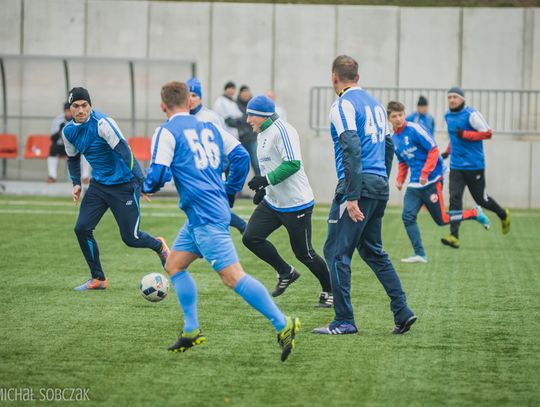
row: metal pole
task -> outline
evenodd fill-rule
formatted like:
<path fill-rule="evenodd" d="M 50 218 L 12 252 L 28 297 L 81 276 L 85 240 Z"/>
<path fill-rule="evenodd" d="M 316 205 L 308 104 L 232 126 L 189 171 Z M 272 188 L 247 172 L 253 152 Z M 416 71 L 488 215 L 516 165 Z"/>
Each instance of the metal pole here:
<path fill-rule="evenodd" d="M 66 100 L 68 95 L 71 88 L 70 86 L 69 73 L 69 68 L 67 59 L 63 59 L 63 63 L 65 79 L 66 95 Z"/>
<path fill-rule="evenodd" d="M 0 70 L 2 83 L 2 87 L 3 109 L 3 132 L 6 133 L 7 131 L 7 119 L 8 121 L 7 114 L 7 91 L 5 73 L 3 58 L 0 58 Z"/>
<path fill-rule="evenodd" d="M 2 84 L 3 109 L 3 133 L 7 133 L 7 93 L 5 75 L 3 59 L 0 57 L 0 68 Z M 7 159 L 4 158 L 2 161 L 2 173 L 3 179 L 6 179 L 7 169 Z"/>
<path fill-rule="evenodd" d="M 133 61 L 129 61 L 130 80 L 131 86 L 131 136 L 135 136 L 135 91 L 134 70 L 134 66 Z"/>

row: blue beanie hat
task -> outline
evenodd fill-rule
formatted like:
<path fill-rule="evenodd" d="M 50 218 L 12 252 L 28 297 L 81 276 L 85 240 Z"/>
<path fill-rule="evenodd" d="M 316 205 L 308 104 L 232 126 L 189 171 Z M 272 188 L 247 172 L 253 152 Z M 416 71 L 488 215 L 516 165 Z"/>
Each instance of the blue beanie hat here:
<path fill-rule="evenodd" d="M 259 95 L 254 97 L 248 102 L 246 111 L 248 115 L 266 117 L 272 116 L 275 112 L 275 103 L 268 97 L 264 95 Z"/>
<path fill-rule="evenodd" d="M 451 88 L 450 88 L 448 92 L 448 95 L 454 95 L 459 97 L 463 100 L 465 100 L 464 92 L 463 91 L 460 87 L 455 86 Z"/>
<path fill-rule="evenodd" d="M 202 93 L 201 84 L 199 80 L 193 77 L 189 79 L 186 83 L 190 92 L 195 94 L 201 98 L 202 98 Z"/>

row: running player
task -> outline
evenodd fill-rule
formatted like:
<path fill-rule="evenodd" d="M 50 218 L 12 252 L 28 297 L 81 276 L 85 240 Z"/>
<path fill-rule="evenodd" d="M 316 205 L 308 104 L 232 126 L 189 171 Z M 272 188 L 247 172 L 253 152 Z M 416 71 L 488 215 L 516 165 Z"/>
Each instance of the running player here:
<path fill-rule="evenodd" d="M 149 248 L 156 251 L 164 267 L 169 252 L 164 238 L 155 238 L 139 230 L 140 220 L 139 202 L 144 176 L 124 137 L 114 120 L 92 109 L 90 96 L 87 90 L 77 86 L 71 90 L 68 100 L 73 119 L 63 129 L 63 138 L 68 160 L 68 166 L 73 186 L 72 194 L 75 205 L 79 201 L 81 190 L 81 153 L 92 166 L 93 175 L 88 189 L 83 199 L 75 228 L 75 232 L 80 246 L 91 272 L 91 278 L 74 289 L 78 291 L 100 289 L 106 289 L 109 281 L 105 276 L 100 261 L 100 252 L 93 231 L 109 207 L 119 227 L 122 239 L 127 246 L 139 248 Z"/>
<path fill-rule="evenodd" d="M 392 101 L 387 105 L 387 114 L 394 130 L 393 139 L 394 146 L 399 165 L 396 187 L 401 190 L 406 179 L 408 170 L 411 170 L 410 181 L 405 193 L 402 220 L 414 250 L 414 255 L 400 260 L 405 263 L 427 263 L 427 258 L 417 222 L 417 216 L 423 204 L 425 205 L 434 221 L 440 226 L 447 225 L 450 221 L 463 220 L 476 220 L 489 230 L 490 225 L 489 220 L 479 207 L 467 210 L 446 212 L 442 193 L 443 173 L 443 162 L 438 148 L 433 139 L 421 125 L 405 120 L 405 109 L 403 103 Z"/>
<path fill-rule="evenodd" d="M 281 360 L 285 361 L 294 347 L 296 335 L 300 328 L 300 321 L 296 318 L 286 317 L 273 301 L 266 289 L 260 282 L 244 272 L 229 232 L 230 211 L 221 175 L 221 158 L 224 153 L 231 159 L 231 166 L 237 165 L 230 154 L 241 144 L 228 133 L 221 134 L 213 124 L 201 122 L 189 114 L 189 90 L 185 83 L 171 82 L 162 86 L 160 107 L 167 117 L 167 121 L 156 129 L 152 142 L 152 156 L 151 165 L 144 188 L 147 193 L 157 192 L 172 176 L 180 197 L 180 207 L 186 214 L 188 219 L 179 232 L 167 262 L 166 269 L 174 286 L 184 317 L 183 331 L 176 342 L 169 347 L 169 351 L 182 352 L 207 341 L 199 327 L 197 304 L 197 287 L 187 269 L 192 262 L 199 258 L 205 258 L 219 275 L 225 285 L 233 290 L 271 322 L 276 330 L 278 342 L 282 349 Z"/>
<path fill-rule="evenodd" d="M 446 153 L 450 153 L 450 181 L 449 186 L 451 211 L 462 209 L 464 189 L 467 187 L 476 203 L 482 207 L 496 213 L 501 221 L 503 235 L 510 231 L 510 213 L 508 209 L 504 209 L 491 197 L 487 194 L 485 179 L 485 163 L 483 145 L 483 141 L 492 138 L 492 131 L 481 113 L 471 107 L 467 106 L 464 93 L 459 87 L 453 87 L 448 92 L 448 102 L 449 110 L 445 115 L 450 141 Z M 452 221 L 450 227 L 450 235 L 441 239 L 442 243 L 456 249 L 460 247 L 459 236 L 460 221 Z"/>
<path fill-rule="evenodd" d="M 331 307 L 333 300 L 327 264 L 314 250 L 311 243 L 311 220 L 314 204 L 313 193 L 302 163 L 299 137 L 296 129 L 278 117 L 275 111 L 275 104 L 269 97 L 260 95 L 251 99 L 247 106 L 247 121 L 258 135 L 257 142 L 257 153 L 261 175 L 255 175 L 247 185 L 256 192 L 254 203 L 258 205 L 251 217 L 243 237 L 243 242 L 253 253 L 273 267 L 278 274 L 278 282 L 272 293 L 274 297 L 281 295 L 300 275 L 297 270 L 282 258 L 267 237 L 281 226 L 285 227 L 289 235 L 290 243 L 296 258 L 306 266 L 318 280 L 322 289 L 317 306 L 327 308 Z"/>

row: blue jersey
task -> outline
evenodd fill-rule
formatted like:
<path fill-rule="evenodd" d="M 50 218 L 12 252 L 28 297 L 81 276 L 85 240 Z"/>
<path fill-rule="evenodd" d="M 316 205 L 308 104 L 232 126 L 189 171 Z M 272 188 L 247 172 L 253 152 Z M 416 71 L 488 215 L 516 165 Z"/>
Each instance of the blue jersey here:
<path fill-rule="evenodd" d="M 463 170 L 480 170 L 485 168 L 485 163 L 483 145 L 483 141 L 476 141 L 464 140 L 458 137 L 456 131 L 459 128 L 465 131 L 475 131 L 486 132 L 490 130 L 489 126 L 481 114 L 481 113 L 468 106 L 464 106 L 464 108 L 457 112 L 448 111 L 445 115 L 445 119 L 447 124 L 451 147 L 450 154 L 450 169 Z"/>
<path fill-rule="evenodd" d="M 421 114 L 418 111 L 413 113 L 406 117 L 406 121 L 416 123 L 421 125 L 427 130 L 428 134 L 434 137 L 435 133 L 435 122 L 433 116 L 428 113 L 427 115 Z"/>
<path fill-rule="evenodd" d="M 422 171 L 426 162 L 429 152 L 437 146 L 432 138 L 422 126 L 412 122 L 406 122 L 406 125 L 392 136 L 396 155 L 400 163 L 405 162 L 410 170 L 410 176 L 409 187 L 418 188 L 422 188 L 437 181 L 443 177 L 443 160 L 439 154 L 436 166 L 428 176 L 428 181 L 426 185 L 422 185 L 419 183 Z"/>
<path fill-rule="evenodd" d="M 227 155 L 238 146 L 238 141 L 232 136 L 227 133 L 221 134 L 213 124 L 201 122 L 187 112 L 174 114 L 161 126 L 157 128 L 152 141 L 152 160 L 151 167 L 162 166 L 170 169 L 177 190 L 180 197 L 180 208 L 186 213 L 190 227 L 195 227 L 207 224 L 229 223 L 231 217 L 229 205 L 222 177 L 222 155 Z M 152 178 L 149 174 L 147 179 Z"/>
<path fill-rule="evenodd" d="M 361 157 L 362 173 L 371 173 L 387 178 L 385 159 L 385 137 L 390 134 L 386 111 L 383 105 L 361 88 L 354 87 L 346 90 L 332 106 L 330 112 L 330 124 L 331 135 L 333 140 L 337 174 L 339 181 L 345 178 L 342 149 L 339 142 L 339 136 L 346 131 L 356 131 L 361 143 Z"/>
<path fill-rule="evenodd" d="M 79 153 L 83 154 L 92 168 L 92 176 L 94 180 L 101 184 L 108 185 L 113 185 L 128 182 L 134 177 L 131 169 L 119 153 L 113 150 L 121 140 L 125 140 L 116 123 L 110 118 L 99 112 L 92 110 L 86 123 L 75 123 L 72 119 L 63 129 L 63 137 L 67 155 L 72 158 Z"/>

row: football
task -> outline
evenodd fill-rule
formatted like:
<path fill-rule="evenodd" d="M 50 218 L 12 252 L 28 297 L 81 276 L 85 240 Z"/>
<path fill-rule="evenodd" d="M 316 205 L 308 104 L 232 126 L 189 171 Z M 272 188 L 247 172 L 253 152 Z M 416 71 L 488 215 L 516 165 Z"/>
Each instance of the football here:
<path fill-rule="evenodd" d="M 169 287 L 169 283 L 167 278 L 163 275 L 159 273 L 151 273 L 144 276 L 141 281 L 140 286 L 140 291 L 143 297 L 147 300 L 151 302 L 158 302 L 163 300 L 167 296 Z"/>

